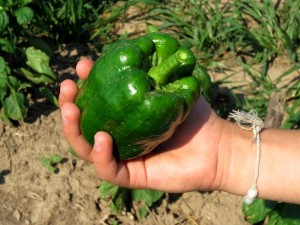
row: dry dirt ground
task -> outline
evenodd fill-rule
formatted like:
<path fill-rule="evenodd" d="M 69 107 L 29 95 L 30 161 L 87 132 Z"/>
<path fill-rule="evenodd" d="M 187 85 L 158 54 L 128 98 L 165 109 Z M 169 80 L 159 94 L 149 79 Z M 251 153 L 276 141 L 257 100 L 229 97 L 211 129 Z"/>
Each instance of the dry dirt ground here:
<path fill-rule="evenodd" d="M 224 225 L 246 225 L 241 210 L 241 198 L 226 193 L 218 192 L 205 193 L 197 192 L 185 193 L 181 195 L 168 195 L 151 210 L 149 216 L 145 219 L 136 219 L 135 212 L 124 213 L 115 217 L 108 207 L 109 202 L 101 199 L 97 188 L 101 182 L 95 176 L 94 168 L 89 164 L 72 156 L 68 150 L 68 146 L 61 132 L 60 117 L 59 110 L 50 107 L 46 113 L 35 118 L 33 122 L 24 123 L 19 127 L 8 127 L 1 125 L 0 134 L 0 225 L 22 225 L 26 224 L 43 225 L 91 225 L 114 224 L 114 221 L 120 220 L 119 224 L 150 224 L 172 225 L 179 224 Z M 57 173 L 52 174 L 41 164 L 40 157 L 47 156 L 58 154 L 64 158 L 63 162 L 59 163 Z"/>
<path fill-rule="evenodd" d="M 32 106 L 24 123 L 16 127 L 5 126 L 0 123 L 0 225 L 98 225 L 111 224 L 174 225 L 178 224 L 225 225 L 247 225 L 243 218 L 241 207 L 242 198 L 221 192 L 193 192 L 181 194 L 168 194 L 150 210 L 148 217 L 144 219 L 138 219 L 136 211 L 124 212 L 120 215 L 114 215 L 109 207 L 109 201 L 100 198 L 98 189 L 100 182 L 95 175 L 94 168 L 88 163 L 74 157 L 68 150 L 68 145 L 63 136 L 61 129 L 60 113 L 58 109 L 44 102 L 35 102 Z M 74 67 L 79 55 L 87 55 L 89 51 L 72 46 L 67 50 L 62 50 L 57 60 L 61 63 L 55 68 L 59 78 L 58 85 L 63 79 L 75 77 Z M 46 167 L 42 165 L 40 158 L 53 156 L 55 154 L 60 156 L 64 159 L 58 165 L 57 171 L 53 174 L 49 173 Z"/>

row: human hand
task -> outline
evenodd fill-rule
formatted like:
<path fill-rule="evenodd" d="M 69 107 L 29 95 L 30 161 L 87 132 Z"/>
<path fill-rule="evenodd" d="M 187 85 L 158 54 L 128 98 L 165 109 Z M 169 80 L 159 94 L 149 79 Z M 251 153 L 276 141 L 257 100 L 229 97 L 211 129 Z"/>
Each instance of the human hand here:
<path fill-rule="evenodd" d="M 66 80 L 62 82 L 59 100 L 61 108 L 63 132 L 67 140 L 79 157 L 94 164 L 97 174 L 99 178 L 120 186 L 137 189 L 152 189 L 170 192 L 180 192 L 196 190 L 214 190 L 220 188 L 222 178 L 222 174 L 219 170 L 218 150 L 222 134 L 223 122 L 213 111 L 203 97 L 201 97 L 184 123 L 181 124 L 171 139 L 162 144 L 150 154 L 139 158 L 123 161 L 117 161 L 112 154 L 113 150 L 113 141 L 111 136 L 107 133 L 100 131 L 95 135 L 95 143 L 93 147 L 87 142 L 81 134 L 79 125 L 80 115 L 80 111 L 74 103 L 78 89 L 76 84 L 70 80 Z M 93 64 L 91 60 L 82 60 L 77 63 L 76 70 L 80 79 L 86 79 Z"/>

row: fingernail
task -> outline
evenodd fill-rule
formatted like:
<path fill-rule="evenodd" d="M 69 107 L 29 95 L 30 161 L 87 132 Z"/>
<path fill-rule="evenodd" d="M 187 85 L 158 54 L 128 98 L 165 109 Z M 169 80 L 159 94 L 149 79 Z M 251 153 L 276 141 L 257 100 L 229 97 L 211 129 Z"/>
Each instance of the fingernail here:
<path fill-rule="evenodd" d="M 101 141 L 97 138 L 97 135 L 95 135 L 94 142 L 94 148 L 96 152 L 100 152 L 102 147 Z"/>

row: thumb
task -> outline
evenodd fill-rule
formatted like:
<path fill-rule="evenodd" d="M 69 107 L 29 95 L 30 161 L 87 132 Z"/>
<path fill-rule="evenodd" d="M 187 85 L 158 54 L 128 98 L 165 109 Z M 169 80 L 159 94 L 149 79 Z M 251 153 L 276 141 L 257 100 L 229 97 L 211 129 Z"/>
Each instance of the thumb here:
<path fill-rule="evenodd" d="M 116 161 L 113 155 L 113 142 L 112 138 L 108 133 L 101 131 L 97 132 L 94 138 L 94 145 L 93 149 L 91 153 L 92 162 L 94 163 L 96 167 L 101 167 L 109 165 L 113 163 L 113 165 Z"/>
<path fill-rule="evenodd" d="M 91 158 L 96 170 L 98 177 L 103 180 L 113 183 L 119 183 L 120 175 L 120 171 L 124 170 L 124 166 L 122 162 L 116 160 L 116 159 L 113 154 L 113 140 L 111 136 L 107 133 L 102 131 L 98 132 L 97 132 L 94 139 L 95 143 L 93 149 L 91 153 Z"/>

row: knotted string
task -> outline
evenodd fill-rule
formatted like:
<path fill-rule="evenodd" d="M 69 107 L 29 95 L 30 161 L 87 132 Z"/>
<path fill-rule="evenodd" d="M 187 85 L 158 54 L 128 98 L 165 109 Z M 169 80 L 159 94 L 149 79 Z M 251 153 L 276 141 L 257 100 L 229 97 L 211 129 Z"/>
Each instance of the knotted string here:
<path fill-rule="evenodd" d="M 252 130 L 253 134 L 253 141 L 256 142 L 256 156 L 255 171 L 253 180 L 251 186 L 247 192 L 247 194 L 244 198 L 244 202 L 249 205 L 253 203 L 254 199 L 258 196 L 257 184 L 259 173 L 259 168 L 261 151 L 260 138 L 260 132 L 264 126 L 264 122 L 257 116 L 257 112 L 253 110 L 252 109 L 249 113 L 242 111 L 234 111 L 230 113 L 229 118 L 231 118 L 235 120 L 242 129 L 248 130 Z"/>

